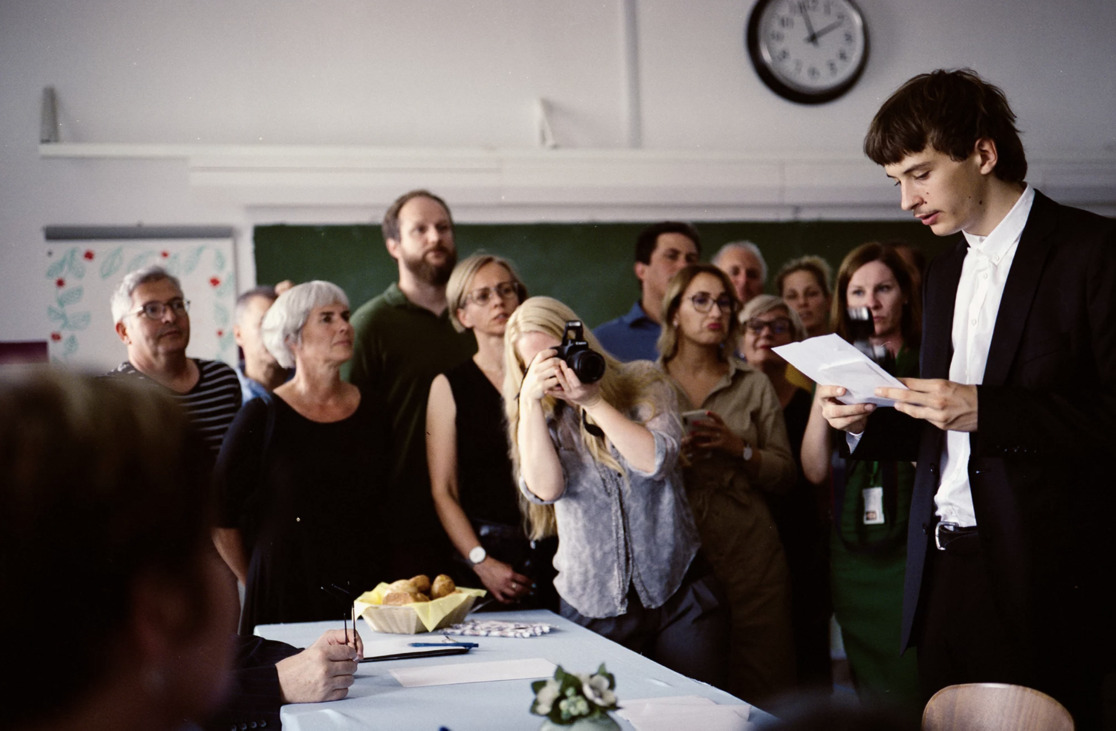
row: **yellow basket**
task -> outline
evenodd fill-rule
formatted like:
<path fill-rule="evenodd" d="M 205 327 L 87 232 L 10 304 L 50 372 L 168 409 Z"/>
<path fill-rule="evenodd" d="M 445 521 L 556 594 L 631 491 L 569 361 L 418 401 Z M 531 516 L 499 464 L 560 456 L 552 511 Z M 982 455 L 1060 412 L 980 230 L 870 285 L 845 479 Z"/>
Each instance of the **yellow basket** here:
<path fill-rule="evenodd" d="M 389 584 L 381 583 L 374 589 L 361 595 L 354 602 L 355 609 L 364 619 L 373 631 L 384 633 L 411 634 L 435 631 L 463 621 L 477 598 L 487 594 L 484 590 L 459 587 L 451 594 L 431 601 L 399 606 L 384 606 L 381 602 Z"/>

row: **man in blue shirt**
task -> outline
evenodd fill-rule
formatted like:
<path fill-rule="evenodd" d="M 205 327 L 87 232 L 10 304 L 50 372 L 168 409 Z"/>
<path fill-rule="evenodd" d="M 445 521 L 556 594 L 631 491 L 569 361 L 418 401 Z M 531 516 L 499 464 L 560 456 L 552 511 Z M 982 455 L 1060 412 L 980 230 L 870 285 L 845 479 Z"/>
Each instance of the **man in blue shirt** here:
<path fill-rule="evenodd" d="M 641 284 L 641 297 L 627 314 L 598 326 L 593 332 L 604 348 L 619 360 L 628 361 L 640 359 L 658 360 L 657 341 L 661 331 L 661 308 L 667 285 L 673 275 L 686 266 L 697 262 L 700 255 L 700 240 L 697 230 L 688 223 L 668 221 L 650 225 L 641 231 L 636 243 L 634 271 Z"/>
<path fill-rule="evenodd" d="M 241 386 L 242 403 L 271 392 L 274 388 L 288 380 L 290 373 L 281 367 L 264 345 L 260 333 L 263 317 L 278 295 L 275 287 L 263 285 L 249 290 L 241 294 L 236 301 L 235 312 L 234 338 L 244 356 L 237 368 L 237 376 Z"/>

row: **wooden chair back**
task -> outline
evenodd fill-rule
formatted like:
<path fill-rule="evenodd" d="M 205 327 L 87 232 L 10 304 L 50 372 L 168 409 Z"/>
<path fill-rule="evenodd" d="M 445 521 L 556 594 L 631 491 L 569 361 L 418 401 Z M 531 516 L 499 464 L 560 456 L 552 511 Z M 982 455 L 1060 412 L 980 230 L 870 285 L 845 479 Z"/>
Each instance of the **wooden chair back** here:
<path fill-rule="evenodd" d="M 974 683 L 948 686 L 937 692 L 926 705 L 922 719 L 922 731 L 1073 731 L 1074 723 L 1071 715 L 1057 700 L 1039 691 L 1022 686 L 996 683 Z"/>

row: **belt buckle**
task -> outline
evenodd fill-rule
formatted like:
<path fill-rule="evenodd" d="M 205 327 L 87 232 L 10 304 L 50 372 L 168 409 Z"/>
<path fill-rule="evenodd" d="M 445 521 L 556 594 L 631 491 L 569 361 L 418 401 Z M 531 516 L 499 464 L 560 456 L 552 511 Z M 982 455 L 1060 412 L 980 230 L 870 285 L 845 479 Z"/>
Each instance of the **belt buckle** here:
<path fill-rule="evenodd" d="M 941 533 L 943 528 L 949 531 L 955 531 L 959 526 L 957 522 L 941 521 L 935 525 L 934 536 L 936 549 L 940 551 L 945 549 L 941 541 Z"/>

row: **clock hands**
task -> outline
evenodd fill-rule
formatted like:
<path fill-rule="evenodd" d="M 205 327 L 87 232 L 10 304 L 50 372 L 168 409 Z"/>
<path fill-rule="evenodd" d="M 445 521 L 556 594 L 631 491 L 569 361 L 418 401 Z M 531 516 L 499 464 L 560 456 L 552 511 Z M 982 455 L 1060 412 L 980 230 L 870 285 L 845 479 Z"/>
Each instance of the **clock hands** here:
<path fill-rule="evenodd" d="M 808 35 L 805 40 L 809 43 L 813 43 L 816 47 L 818 44 L 818 34 L 814 31 L 810 17 L 807 11 L 805 2 L 798 2 L 798 9 L 806 24 L 806 30 L 808 31 Z"/>
<path fill-rule="evenodd" d="M 808 36 L 807 41 L 815 44 L 816 46 L 819 38 L 844 24 L 845 19 L 842 15 L 838 20 L 824 27 L 819 31 L 813 32 Z"/>

